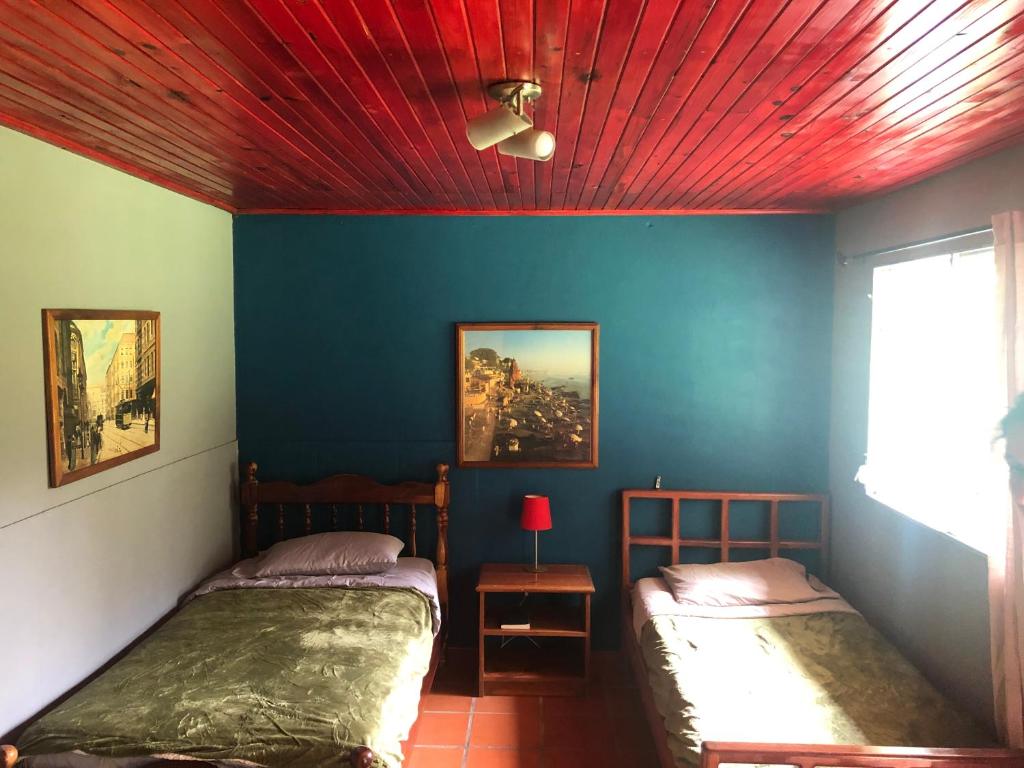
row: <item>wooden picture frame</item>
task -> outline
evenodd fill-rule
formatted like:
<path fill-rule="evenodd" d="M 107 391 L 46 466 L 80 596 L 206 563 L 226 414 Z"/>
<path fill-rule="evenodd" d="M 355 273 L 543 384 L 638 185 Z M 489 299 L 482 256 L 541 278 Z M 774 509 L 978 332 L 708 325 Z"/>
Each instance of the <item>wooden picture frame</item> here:
<path fill-rule="evenodd" d="M 50 488 L 61 486 L 160 450 L 160 313 L 151 311 L 119 310 L 42 309 L 45 399 Z"/>
<path fill-rule="evenodd" d="M 456 328 L 456 378 L 457 462 L 460 467 L 503 468 L 594 468 L 598 467 L 599 380 L 599 324 L 591 322 L 512 323 L 457 323 Z"/>

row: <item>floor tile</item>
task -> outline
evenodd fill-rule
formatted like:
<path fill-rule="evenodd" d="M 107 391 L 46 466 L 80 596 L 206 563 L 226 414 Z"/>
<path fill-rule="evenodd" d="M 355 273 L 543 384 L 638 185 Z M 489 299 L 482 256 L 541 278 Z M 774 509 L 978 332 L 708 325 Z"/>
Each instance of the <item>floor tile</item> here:
<path fill-rule="evenodd" d="M 475 712 L 492 713 L 506 713 L 539 714 L 540 708 L 540 698 L 533 696 L 484 696 L 476 699 Z"/>
<path fill-rule="evenodd" d="M 592 677 L 597 684 L 608 687 L 635 687 L 635 681 L 632 671 L 626 661 L 617 657 L 605 657 L 592 665 Z"/>
<path fill-rule="evenodd" d="M 618 751 L 620 765 L 627 765 L 633 768 L 660 768 L 660 762 L 658 758 L 656 749 L 651 744 L 638 744 L 631 747 L 619 746 Z"/>
<path fill-rule="evenodd" d="M 616 747 L 625 764 L 641 766 L 658 766 L 657 749 L 647 719 L 616 720 L 615 739 Z"/>
<path fill-rule="evenodd" d="M 601 690 L 595 688 L 590 694 L 584 697 L 543 697 L 543 712 L 545 717 L 552 716 L 606 717 L 608 712 L 608 699 Z"/>
<path fill-rule="evenodd" d="M 474 748 L 470 747 L 465 768 L 539 768 L 539 753 L 533 750 Z"/>
<path fill-rule="evenodd" d="M 470 739 L 470 746 L 516 747 L 522 749 L 534 748 L 540 746 L 540 723 L 538 715 L 519 713 L 478 713 L 474 714 Z"/>
<path fill-rule="evenodd" d="M 633 741 L 653 744 L 654 737 L 648 721 L 646 717 L 642 718 L 620 718 L 616 719 L 616 733 L 624 739 L 629 739 Z"/>
<path fill-rule="evenodd" d="M 543 768 L 622 768 L 626 765 L 630 768 L 641 768 L 633 763 L 622 761 L 618 752 L 610 745 L 599 747 L 582 747 L 582 745 L 574 745 L 582 748 L 546 748 L 542 750 L 540 759 Z"/>
<path fill-rule="evenodd" d="M 612 736 L 613 729 L 609 720 L 604 717 L 588 717 L 568 716 L 556 714 L 549 715 L 546 711 L 543 718 L 543 740 L 545 747 L 583 747 L 594 744 L 607 744 L 609 749 L 614 751 L 615 742 Z"/>
<path fill-rule="evenodd" d="M 585 697 L 488 696 L 476 698 L 476 651 L 464 649 L 449 653 L 448 661 L 439 671 L 432 692 L 421 699 L 420 716 L 407 742 L 405 768 L 620 768 L 658 768 L 657 756 L 639 693 L 621 654 L 594 653 L 594 683 Z M 471 747 L 466 751 L 467 730 Z"/>
<path fill-rule="evenodd" d="M 468 696 L 461 696 L 449 694 L 435 693 L 429 693 L 421 699 L 421 711 L 426 712 L 469 712 L 472 702 L 472 698 Z"/>
<path fill-rule="evenodd" d="M 461 768 L 465 750 L 461 747 L 440 747 L 418 746 L 413 753 L 403 764 L 403 768 Z"/>
<path fill-rule="evenodd" d="M 426 712 L 421 715 L 417 726 L 416 745 L 451 746 L 464 746 L 468 729 L 469 713 L 444 713 Z"/>
<path fill-rule="evenodd" d="M 606 690 L 605 694 L 608 710 L 612 717 L 620 717 L 638 719 L 646 717 L 644 706 L 639 693 L 636 689 L 620 688 L 611 688 Z"/>
<path fill-rule="evenodd" d="M 445 663 L 439 667 L 432 689 L 432 693 L 472 696 L 476 694 L 477 680 L 476 652 L 472 649 L 463 649 L 449 648 L 446 656 Z"/>

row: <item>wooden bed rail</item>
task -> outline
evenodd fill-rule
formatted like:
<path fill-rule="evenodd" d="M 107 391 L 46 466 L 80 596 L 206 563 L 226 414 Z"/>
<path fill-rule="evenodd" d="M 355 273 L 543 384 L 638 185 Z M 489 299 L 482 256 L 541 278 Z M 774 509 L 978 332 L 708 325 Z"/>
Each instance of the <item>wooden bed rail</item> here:
<path fill-rule="evenodd" d="M 365 746 L 360 746 L 353 749 L 349 756 L 349 761 L 352 768 L 370 768 L 375 756 L 372 750 Z M 12 745 L 0 745 L 0 768 L 13 768 L 18 759 L 19 754 L 17 748 Z M 167 760 L 154 764 L 152 768 L 160 768 L 164 766 L 168 768 L 178 768 L 184 765 L 213 765 L 209 763 L 177 760 L 171 761 Z"/>
<path fill-rule="evenodd" d="M 717 768 L 722 765 L 780 765 L 808 768 L 1024 768 L 1024 751 L 1004 749 L 940 749 L 896 747 L 712 742 L 704 742 L 702 746 L 701 768 Z"/>

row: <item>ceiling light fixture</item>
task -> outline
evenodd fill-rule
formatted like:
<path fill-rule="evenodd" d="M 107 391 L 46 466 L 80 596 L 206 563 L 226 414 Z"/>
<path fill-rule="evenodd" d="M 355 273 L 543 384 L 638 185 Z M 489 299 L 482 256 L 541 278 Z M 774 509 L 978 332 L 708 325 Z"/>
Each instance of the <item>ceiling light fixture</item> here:
<path fill-rule="evenodd" d="M 500 154 L 527 159 L 541 161 L 550 160 L 553 155 L 555 144 L 555 136 L 549 132 L 530 128 L 497 144 L 497 149 Z"/>
<path fill-rule="evenodd" d="M 532 160 L 547 161 L 552 157 L 555 146 L 555 138 L 550 132 L 534 129 L 532 120 L 524 111 L 525 102 L 534 100 L 541 95 L 541 88 L 537 83 L 518 81 L 495 83 L 488 90 L 489 95 L 500 102 L 500 106 L 467 122 L 467 136 L 474 149 L 481 150 L 496 146 L 500 154 Z"/>

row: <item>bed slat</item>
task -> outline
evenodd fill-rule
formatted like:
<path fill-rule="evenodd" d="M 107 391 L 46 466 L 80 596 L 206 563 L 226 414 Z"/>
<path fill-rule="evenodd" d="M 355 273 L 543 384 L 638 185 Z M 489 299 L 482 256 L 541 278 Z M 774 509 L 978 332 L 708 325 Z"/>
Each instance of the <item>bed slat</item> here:
<path fill-rule="evenodd" d="M 417 557 L 417 538 L 416 534 L 417 516 L 416 504 L 412 504 L 410 507 L 410 539 L 411 553 L 413 557 Z"/>
<path fill-rule="evenodd" d="M 729 499 L 722 499 L 721 504 L 720 556 L 721 562 L 729 562 L 730 551 L 729 532 Z"/>
<path fill-rule="evenodd" d="M 779 502 L 773 499 L 770 503 L 770 549 L 769 547 L 770 556 L 774 558 L 779 556 Z"/>
<path fill-rule="evenodd" d="M 672 506 L 671 537 L 672 538 L 671 545 L 672 549 L 671 556 L 671 562 L 674 566 L 679 563 L 680 557 L 680 500 L 674 497 L 671 501 Z"/>

